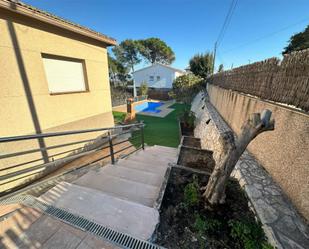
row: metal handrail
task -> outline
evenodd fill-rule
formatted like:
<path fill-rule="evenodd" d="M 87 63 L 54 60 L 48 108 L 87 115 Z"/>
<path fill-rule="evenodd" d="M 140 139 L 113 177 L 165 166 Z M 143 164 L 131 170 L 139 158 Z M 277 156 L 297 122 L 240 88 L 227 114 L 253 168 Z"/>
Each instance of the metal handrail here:
<path fill-rule="evenodd" d="M 30 168 L 21 169 L 21 170 L 3 175 L 0 176 L 0 181 L 2 181 L 9 178 L 13 176 L 16 176 L 20 174 L 25 174 L 25 173 L 34 171 L 41 168 L 45 168 L 49 166 L 50 165 L 52 165 L 56 162 L 54 161 L 52 162 L 36 165 Z M 101 149 L 107 148 L 110 146 L 101 146 L 101 147 L 91 150 L 79 153 L 80 154 L 77 154 L 65 157 L 65 161 L 66 159 L 67 161 L 76 159 L 82 156 L 88 155 Z"/>
<path fill-rule="evenodd" d="M 110 157 L 111 163 L 115 165 L 116 159 L 115 155 L 135 146 L 135 150 L 144 149 L 144 128 L 145 124 L 141 121 L 137 123 L 126 125 L 121 125 L 113 127 L 71 131 L 48 133 L 29 135 L 25 135 L 10 137 L 4 137 L 0 138 L 0 143 L 26 140 L 51 137 L 71 135 L 101 131 L 106 131 L 106 133 L 100 135 L 101 138 L 107 138 L 101 146 L 95 146 L 94 148 L 80 151 L 76 154 L 72 154 L 46 163 L 40 164 L 36 164 L 30 167 L 18 169 L 17 171 L 7 173 L 0 176 L 0 181 L 6 181 L 0 184 L 6 184 L 16 180 L 38 174 L 36 171 L 43 168 L 48 168 L 53 165 L 58 167 L 60 164 L 64 164 L 83 156 L 85 156 L 103 149 L 110 149 L 105 156 L 96 157 L 94 161 L 88 162 L 87 164 L 95 163 L 104 159 Z M 30 149 L 13 153 L 5 154 L 0 154 L 0 159 L 17 156 L 21 156 L 25 154 L 29 154 L 43 150 L 53 149 L 67 146 L 89 141 L 94 141 L 97 139 L 88 139 L 86 140 L 82 140 L 75 142 L 35 149 Z M 120 135 L 133 132 L 134 131 L 140 131 L 140 134 L 134 134 L 134 141 L 136 138 L 140 139 L 141 144 L 137 146 L 131 140 L 126 139 L 119 141 L 114 141 L 114 139 Z M 35 178 L 31 181 L 23 183 L 5 191 L 6 192 L 0 193 L 0 196 L 16 191 L 16 190 L 24 187 L 46 175 L 45 173 Z M 8 167 L 1 169 L 1 171 L 8 170 L 28 164 L 43 160 L 41 158 L 14 165 L 8 165 Z M 59 152 L 48 157 L 56 156 L 85 148 L 86 147 L 81 147 Z M 126 142 L 131 141 L 131 144 L 120 149 L 116 150 L 115 146 Z M 130 128 L 135 127 L 138 129 L 124 129 L 121 128 Z M 119 133 L 114 133 L 112 132 L 118 129 Z M 20 175 L 23 175 L 19 178 L 15 178 Z M 46 174 L 50 173 L 47 169 Z"/>
<path fill-rule="evenodd" d="M 76 142 L 72 142 L 63 144 L 46 147 L 45 147 L 38 149 L 34 149 L 17 152 L 3 155 L 0 154 L 0 159 L 8 158 L 22 155 L 34 153 L 42 151 L 46 151 L 58 148 L 65 147 L 82 143 L 94 141 L 96 139 L 87 139 L 85 140 L 81 140 Z M 75 148 L 74 150 L 76 150 Z M 49 157 L 51 157 L 50 155 Z"/>
<path fill-rule="evenodd" d="M 45 133 L 29 135 L 24 135 L 8 137 L 4 137 L 0 138 L 0 143 L 17 141 L 34 139 L 41 138 L 52 137 L 70 135 L 79 134 L 93 132 L 103 131 L 107 131 L 119 129 L 124 128 L 144 126 L 144 124 L 142 123 L 133 123 L 135 124 L 122 125 L 111 127 L 104 128 L 100 128 L 81 130 L 71 131 L 61 132 Z"/>
<path fill-rule="evenodd" d="M 111 156 L 112 162 L 114 165 L 115 161 L 114 155 L 115 153 L 113 147 L 124 142 L 129 140 L 113 143 L 113 138 L 123 134 L 131 133 L 133 131 L 127 132 L 121 132 L 118 134 L 112 134 L 111 130 L 114 130 L 123 128 L 138 127 L 141 132 L 141 146 L 144 150 L 143 128 L 144 126 L 143 121 L 139 121 L 141 122 L 127 125 L 121 125 L 113 127 L 102 128 L 82 130 L 71 131 L 50 133 L 17 136 L 11 137 L 6 137 L 0 138 L 0 143 L 10 142 L 17 141 L 34 139 L 48 137 L 62 136 L 69 135 L 85 133 L 89 132 L 102 131 L 108 131 L 100 138 L 109 138 L 105 141 L 110 143 L 105 148 L 110 147 L 110 152 L 109 156 Z M 36 149 L 32 149 L 13 153 L 5 154 L 0 154 L 0 159 L 3 159 L 16 156 L 20 156 L 37 152 L 45 150 L 58 148 L 76 144 L 83 142 L 93 141 L 97 139 L 90 139 L 88 140 L 84 140 L 47 147 Z M 11 166 L 7 168 L 0 170 L 5 170 L 16 167 L 42 160 L 44 158 L 38 158 L 40 159 L 33 160 L 19 164 Z M 80 148 L 75 148 L 71 150 L 67 150 L 63 152 L 58 153 L 48 156 L 50 157 L 56 156 L 81 149 L 84 147 L 78 147 Z M 83 153 L 77 153 L 81 156 Z"/>

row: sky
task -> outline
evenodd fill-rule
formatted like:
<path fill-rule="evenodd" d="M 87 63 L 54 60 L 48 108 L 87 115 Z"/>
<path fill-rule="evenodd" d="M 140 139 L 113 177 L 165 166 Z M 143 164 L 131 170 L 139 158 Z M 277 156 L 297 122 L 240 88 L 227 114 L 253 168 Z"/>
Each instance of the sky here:
<path fill-rule="evenodd" d="M 158 37 L 167 43 L 174 51 L 176 58 L 172 66 L 182 69 L 186 68 L 191 57 L 195 54 L 213 50 L 214 44 L 218 37 L 232 0 L 86 0 L 24 0 L 24 2 L 107 35 L 116 39 L 118 43 L 125 39 L 143 39 L 151 37 Z M 238 0 L 229 25 L 217 51 L 216 67 L 222 63 L 225 69 L 263 60 L 272 57 L 280 57 L 283 49 L 287 44 L 291 35 L 304 30 L 309 23 L 309 0 Z M 147 63 L 141 63 L 137 68 L 144 67 Z"/>

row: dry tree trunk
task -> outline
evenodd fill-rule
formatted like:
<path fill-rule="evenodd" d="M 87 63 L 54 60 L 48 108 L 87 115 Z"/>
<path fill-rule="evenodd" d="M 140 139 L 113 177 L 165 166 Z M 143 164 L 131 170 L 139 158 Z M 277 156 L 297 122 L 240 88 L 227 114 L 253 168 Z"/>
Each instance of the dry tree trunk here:
<path fill-rule="evenodd" d="M 258 135 L 266 131 L 274 130 L 274 120 L 270 120 L 272 112 L 268 110 L 263 110 L 262 114 L 258 113 L 251 114 L 248 119 L 242 127 L 241 133 L 238 139 L 235 141 L 232 133 L 227 133 L 223 138 L 225 145 L 225 149 L 224 154 L 219 163 L 215 167 L 211 175 L 205 191 L 203 195 L 207 202 L 212 205 L 221 204 L 225 202 L 225 192 L 226 184 L 237 162 L 242 154 L 245 150 L 249 143 Z"/>

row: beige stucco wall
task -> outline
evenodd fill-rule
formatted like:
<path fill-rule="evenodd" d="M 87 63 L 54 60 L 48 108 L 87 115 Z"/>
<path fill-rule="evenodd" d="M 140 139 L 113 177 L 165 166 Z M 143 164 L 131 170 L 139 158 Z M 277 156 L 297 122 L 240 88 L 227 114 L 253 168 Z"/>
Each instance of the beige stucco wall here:
<path fill-rule="evenodd" d="M 13 17 L 10 17 L 0 12 L 0 28 L 1 32 L 0 47 L 0 53 L 1 57 L 0 66 L 0 75 L 1 119 L 6 121 L 0 123 L 0 136 L 24 134 L 34 132 L 33 125 L 19 70 L 10 32 L 8 28 L 8 22 L 13 22 L 27 76 L 29 81 L 40 124 L 42 129 L 46 129 L 80 119 L 92 116 L 101 113 L 111 111 L 111 102 L 108 76 L 107 55 L 106 48 L 97 46 L 67 37 L 34 27 L 29 26 L 30 20 L 19 20 Z M 89 92 L 70 94 L 50 95 L 48 91 L 48 87 L 45 75 L 41 53 L 45 53 L 83 59 L 85 60 L 89 88 Z M 56 112 L 57 110 L 57 115 L 50 115 Z"/>
<path fill-rule="evenodd" d="M 105 45 L 73 33 L 17 15 L 11 13 L 5 10 L 0 9 L 0 28 L 1 32 L 0 47 L 0 130 L 0 137 L 35 133 L 35 128 L 32 117 L 33 113 L 29 107 L 20 70 L 20 63 L 24 66 L 40 127 L 43 132 L 50 131 L 57 131 L 109 127 L 114 125 L 113 119 L 108 75 L 107 52 Z M 80 59 L 85 60 L 86 74 L 89 91 L 80 93 L 73 93 L 54 95 L 50 95 L 41 57 L 43 53 Z M 37 141 L 14 144 L 0 144 L 0 152 L 5 153 L 38 147 Z M 68 142 L 67 139 L 60 138 L 44 139 L 47 146 L 61 142 Z M 6 159 L 5 163 L 0 159 L 0 170 L 8 166 L 11 161 Z M 1 170 L 0 177 L 9 172 Z M 21 60 L 18 59 L 17 53 L 21 53 Z M 18 46 L 13 42 L 15 35 Z M 0 189 L 4 186 L 0 181 Z M 14 159 L 14 163 L 19 162 Z"/>
<path fill-rule="evenodd" d="M 248 147 L 249 151 L 254 155 L 282 188 L 304 217 L 309 220 L 309 120 L 309 115 L 299 111 L 268 102 L 232 91 L 217 87 L 212 85 L 208 85 L 208 92 L 210 101 L 233 130 L 239 135 L 241 126 L 247 118 L 250 113 L 259 112 L 266 108 L 272 111 L 276 124 L 275 131 L 264 133 L 256 138 Z"/>

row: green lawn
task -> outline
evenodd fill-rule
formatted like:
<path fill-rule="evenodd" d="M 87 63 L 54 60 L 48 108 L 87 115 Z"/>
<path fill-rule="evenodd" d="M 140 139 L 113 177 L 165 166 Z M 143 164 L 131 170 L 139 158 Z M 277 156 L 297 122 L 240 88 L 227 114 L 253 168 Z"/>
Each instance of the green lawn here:
<path fill-rule="evenodd" d="M 117 124 L 123 122 L 125 118 L 126 114 L 127 113 L 114 111 L 111 113 L 113 113 L 114 119 L 114 123 Z"/>
<path fill-rule="evenodd" d="M 145 143 L 150 146 L 155 145 L 159 145 L 171 147 L 177 147 L 179 143 L 179 129 L 178 122 L 177 118 L 184 108 L 189 107 L 184 104 L 175 103 L 171 106 L 174 110 L 164 118 L 154 117 L 143 115 L 137 115 L 137 120 L 143 120 L 145 124 L 144 135 Z"/>

